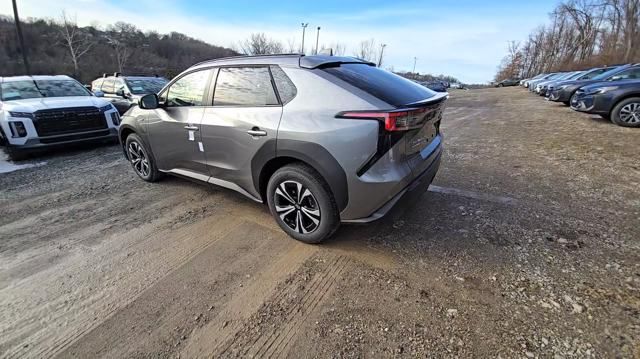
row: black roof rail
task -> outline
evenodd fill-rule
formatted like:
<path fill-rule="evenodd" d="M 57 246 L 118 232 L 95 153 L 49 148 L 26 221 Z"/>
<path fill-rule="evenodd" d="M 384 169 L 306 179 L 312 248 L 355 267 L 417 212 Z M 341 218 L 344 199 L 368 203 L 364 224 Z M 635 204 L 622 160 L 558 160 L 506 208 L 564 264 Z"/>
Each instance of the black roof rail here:
<path fill-rule="evenodd" d="M 207 63 L 213 62 L 233 59 L 248 58 L 257 58 L 268 57 L 297 56 L 302 57 L 307 55 L 300 53 L 280 53 L 279 54 L 275 54 L 253 55 L 241 55 L 224 57 L 206 60 L 202 61 L 191 66 L 196 66 Z"/>

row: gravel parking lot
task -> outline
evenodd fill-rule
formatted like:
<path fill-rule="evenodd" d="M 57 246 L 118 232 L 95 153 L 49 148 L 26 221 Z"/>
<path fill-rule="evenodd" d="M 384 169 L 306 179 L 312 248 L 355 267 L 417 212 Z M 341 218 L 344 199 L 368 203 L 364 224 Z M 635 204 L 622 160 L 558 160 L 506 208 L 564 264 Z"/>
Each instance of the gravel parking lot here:
<path fill-rule="evenodd" d="M 295 242 L 278 229 L 265 208 L 232 192 L 171 177 L 157 184 L 144 183 L 135 176 L 116 145 L 61 153 L 31 160 L 37 165 L 0 175 L 0 356 L 5 357 L 258 357 L 499 357 L 640 357 L 640 131 L 577 113 L 516 88 L 453 91 L 443 123 L 446 150 L 440 171 L 431 189 L 421 197 L 418 206 L 371 226 L 345 226 L 325 245 L 311 246 Z"/>

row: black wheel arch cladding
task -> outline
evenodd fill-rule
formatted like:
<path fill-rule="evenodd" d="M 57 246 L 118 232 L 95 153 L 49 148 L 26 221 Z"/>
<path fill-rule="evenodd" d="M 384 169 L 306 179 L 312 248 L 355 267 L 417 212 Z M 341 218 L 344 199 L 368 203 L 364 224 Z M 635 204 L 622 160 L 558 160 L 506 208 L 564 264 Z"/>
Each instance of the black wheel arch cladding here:
<path fill-rule="evenodd" d="M 261 174 L 266 165 L 271 161 L 280 158 L 292 158 L 304 162 L 316 170 L 328 184 L 331 190 L 339 210 L 341 211 L 347 206 L 348 200 L 348 187 L 346 174 L 336 159 L 324 148 L 317 144 L 303 141 L 280 139 L 272 139 L 265 142 L 253 158 L 251 164 L 253 181 L 256 189 L 259 193 L 261 189 Z"/>

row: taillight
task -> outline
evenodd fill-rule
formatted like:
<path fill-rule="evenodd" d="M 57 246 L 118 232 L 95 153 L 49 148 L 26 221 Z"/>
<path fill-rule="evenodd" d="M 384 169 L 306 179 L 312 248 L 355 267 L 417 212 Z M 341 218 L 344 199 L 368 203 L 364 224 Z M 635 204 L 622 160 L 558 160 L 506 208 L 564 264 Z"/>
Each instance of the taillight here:
<path fill-rule="evenodd" d="M 384 123 L 385 130 L 389 132 L 401 131 L 405 131 L 421 127 L 427 118 L 426 113 L 434 110 L 430 108 L 420 108 L 418 109 L 408 109 L 385 111 L 350 111 L 342 112 L 336 115 L 337 118 L 354 119 L 363 119 L 378 120 Z"/>

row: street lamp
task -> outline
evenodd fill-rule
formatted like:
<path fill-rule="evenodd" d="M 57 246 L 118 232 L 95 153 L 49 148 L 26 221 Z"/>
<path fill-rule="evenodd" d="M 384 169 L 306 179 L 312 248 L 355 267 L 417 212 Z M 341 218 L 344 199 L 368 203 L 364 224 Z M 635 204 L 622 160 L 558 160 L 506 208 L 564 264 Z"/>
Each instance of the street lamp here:
<path fill-rule="evenodd" d="M 302 29 L 303 30 L 302 35 L 301 53 L 304 54 L 304 48 L 305 34 L 306 28 L 308 25 L 308 23 L 303 23 L 305 22 L 301 23 Z"/>
<path fill-rule="evenodd" d="M 317 35 L 316 40 L 315 53 L 317 56 L 318 52 L 318 47 L 319 37 L 319 33 L 321 28 L 319 25 L 317 28 Z"/>
<path fill-rule="evenodd" d="M 382 63 L 384 48 L 388 45 L 384 44 L 381 44 L 381 49 L 378 62 L 377 67 L 381 67 L 381 63 Z"/>
<path fill-rule="evenodd" d="M 413 73 L 415 74 L 416 63 L 417 61 L 417 57 L 414 57 Z"/>

